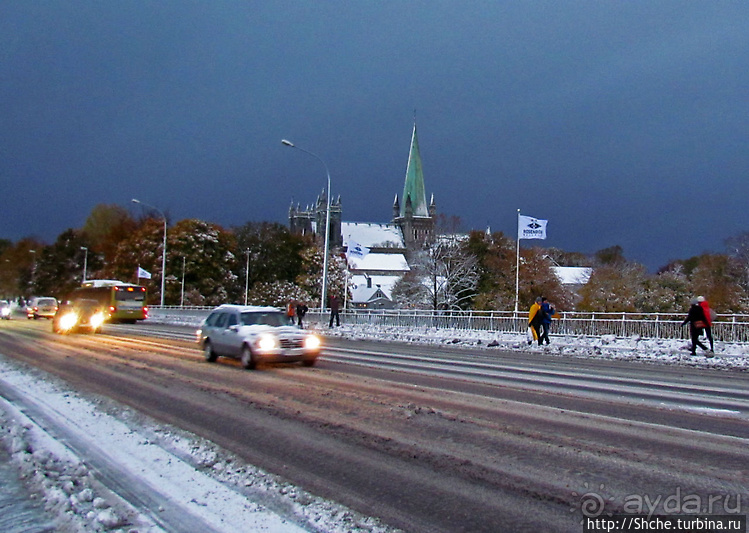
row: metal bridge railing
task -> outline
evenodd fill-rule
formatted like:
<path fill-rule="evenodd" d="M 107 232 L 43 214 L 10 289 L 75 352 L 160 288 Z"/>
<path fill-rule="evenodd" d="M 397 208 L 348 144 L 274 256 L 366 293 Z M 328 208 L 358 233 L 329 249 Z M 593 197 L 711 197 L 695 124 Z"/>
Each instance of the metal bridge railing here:
<path fill-rule="evenodd" d="M 379 310 L 363 310 L 347 309 L 341 311 L 341 321 L 346 324 L 383 326 L 392 327 L 450 329 L 524 333 L 527 328 L 528 312 L 472 311 Z M 553 318 L 552 333 L 577 336 L 596 336 L 611 335 L 622 337 L 689 339 L 688 327 L 681 325 L 686 315 L 669 313 L 603 313 L 561 312 Z M 712 326 L 714 338 L 719 341 L 744 343 L 749 342 L 749 315 L 725 315 L 718 315 Z M 186 322 L 199 321 L 206 317 L 213 307 L 149 306 L 151 316 L 166 315 L 183 318 Z M 326 324 L 329 316 L 328 310 L 310 309 L 306 319 L 308 323 Z"/>

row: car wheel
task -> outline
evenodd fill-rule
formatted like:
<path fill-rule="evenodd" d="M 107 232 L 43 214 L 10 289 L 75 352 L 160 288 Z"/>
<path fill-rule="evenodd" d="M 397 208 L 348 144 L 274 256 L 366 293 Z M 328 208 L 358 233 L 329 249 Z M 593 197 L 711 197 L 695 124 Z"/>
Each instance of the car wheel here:
<path fill-rule="evenodd" d="M 247 369 L 253 370 L 257 368 L 257 361 L 249 346 L 244 345 L 242 350 L 241 359 L 241 363 L 244 368 Z"/>
<path fill-rule="evenodd" d="M 215 362 L 218 356 L 213 350 L 211 342 L 208 340 L 206 340 L 203 349 L 204 353 L 204 357 L 207 362 Z"/>
<path fill-rule="evenodd" d="M 302 365 L 306 367 L 311 367 L 315 365 L 316 363 L 316 358 L 311 358 L 313 359 L 305 359 L 302 361 Z"/>

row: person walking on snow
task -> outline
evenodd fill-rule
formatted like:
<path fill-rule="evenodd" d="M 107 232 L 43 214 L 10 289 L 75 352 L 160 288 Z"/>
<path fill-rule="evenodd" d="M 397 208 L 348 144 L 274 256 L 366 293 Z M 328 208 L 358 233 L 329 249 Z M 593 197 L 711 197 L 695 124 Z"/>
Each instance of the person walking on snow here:
<path fill-rule="evenodd" d="M 335 295 L 330 296 L 330 306 L 331 312 L 329 326 L 332 329 L 334 320 L 334 318 L 336 322 L 336 326 L 340 326 L 339 310 L 340 304 L 340 299 Z"/>
<path fill-rule="evenodd" d="M 549 303 L 545 297 L 542 297 L 541 310 L 542 315 L 541 319 L 542 333 L 539 339 L 539 344 L 542 344 L 544 340 L 548 346 L 550 344 L 549 335 L 553 315 L 556 313 L 555 308 Z"/>
<path fill-rule="evenodd" d="M 296 304 L 296 314 L 298 321 L 298 328 L 304 329 L 303 322 L 304 317 L 308 311 L 308 306 L 303 302 L 301 301 Z"/>
<path fill-rule="evenodd" d="M 542 298 L 537 296 L 536 300 L 529 310 L 528 324 L 533 334 L 533 339 L 529 339 L 528 344 L 531 345 L 534 339 L 538 339 L 539 347 L 542 343 L 541 335 L 540 331 L 543 311 L 541 306 Z"/>
<path fill-rule="evenodd" d="M 704 296 L 698 296 L 697 301 L 702 308 L 705 316 L 705 320 L 706 326 L 704 330 L 710 344 L 710 351 L 714 353 L 714 343 L 711 328 L 713 320 L 713 316 L 714 312 L 710 307 L 707 301 Z"/>
<path fill-rule="evenodd" d="M 704 311 L 697 301 L 698 300 L 693 300 L 686 318 L 683 322 L 682 326 L 689 323 L 690 330 L 691 344 L 690 351 L 691 355 L 696 355 L 697 345 L 707 352 L 709 350 L 699 339 L 699 338 L 707 324 Z M 707 357 L 712 357 L 712 355 L 708 355 Z"/>
<path fill-rule="evenodd" d="M 294 321 L 296 306 L 294 299 L 290 299 L 288 303 L 286 308 L 286 312 L 287 318 L 290 324 L 294 325 Z"/>

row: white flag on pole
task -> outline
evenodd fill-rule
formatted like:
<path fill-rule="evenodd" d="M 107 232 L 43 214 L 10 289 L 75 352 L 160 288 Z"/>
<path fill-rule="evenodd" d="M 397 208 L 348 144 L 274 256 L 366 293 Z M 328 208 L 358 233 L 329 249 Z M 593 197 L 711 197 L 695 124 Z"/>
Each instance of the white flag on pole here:
<path fill-rule="evenodd" d="M 546 227 L 548 221 L 518 214 L 518 239 L 546 239 Z"/>
<path fill-rule="evenodd" d="M 359 259 L 363 259 L 369 252 L 369 248 L 362 245 L 350 239 L 349 238 L 347 249 L 347 258 L 350 259 L 354 258 Z"/>
<path fill-rule="evenodd" d="M 151 273 L 150 273 L 144 269 L 139 266 L 138 267 L 137 274 L 137 278 L 141 279 L 151 279 Z"/>

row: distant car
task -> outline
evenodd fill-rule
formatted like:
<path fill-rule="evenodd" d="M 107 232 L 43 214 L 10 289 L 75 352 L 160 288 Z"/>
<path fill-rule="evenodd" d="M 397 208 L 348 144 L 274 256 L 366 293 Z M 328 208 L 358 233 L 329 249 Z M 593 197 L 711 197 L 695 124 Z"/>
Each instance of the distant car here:
<path fill-rule="evenodd" d="M 218 356 L 238 358 L 246 369 L 256 369 L 261 362 L 300 362 L 305 366 L 313 366 L 320 355 L 321 341 L 318 336 L 290 324 L 287 315 L 276 308 L 233 305 L 222 305 L 211 312 L 197 332 L 197 340 L 203 350 L 205 359 L 209 362 L 215 362 Z"/>
<path fill-rule="evenodd" d="M 53 319 L 53 324 L 52 328 L 53 332 L 64 334 L 81 331 L 87 331 L 93 333 L 98 332 L 106 320 L 107 316 L 106 311 L 98 301 L 94 300 L 76 300 L 63 302 L 60 306 Z"/>
<path fill-rule="evenodd" d="M 0 318 L 4 320 L 9 320 L 11 316 L 11 308 L 9 302 L 5 300 L 0 300 Z"/>
<path fill-rule="evenodd" d="M 45 318 L 50 319 L 54 317 L 58 308 L 58 302 L 56 298 L 50 297 L 37 297 L 32 299 L 30 303 L 27 304 L 27 315 L 28 319 L 32 319 Z"/>

